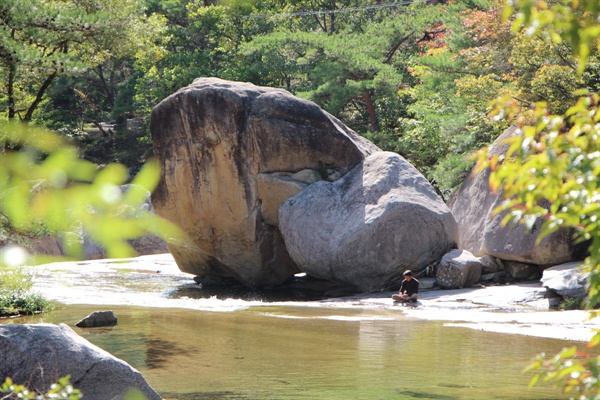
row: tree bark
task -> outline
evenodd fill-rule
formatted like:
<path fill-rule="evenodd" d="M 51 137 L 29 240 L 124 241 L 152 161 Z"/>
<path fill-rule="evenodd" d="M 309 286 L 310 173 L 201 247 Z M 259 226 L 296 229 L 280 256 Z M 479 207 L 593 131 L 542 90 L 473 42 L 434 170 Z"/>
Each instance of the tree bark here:
<path fill-rule="evenodd" d="M 369 114 L 370 124 L 371 129 L 377 132 L 380 131 L 380 128 L 378 119 L 374 105 L 372 99 L 372 94 L 370 90 L 366 90 L 363 95 L 366 107 Z"/>
<path fill-rule="evenodd" d="M 8 89 L 8 119 L 10 120 L 15 118 L 16 114 L 15 107 L 16 107 L 16 103 L 14 95 L 14 82 L 16 70 L 15 64 L 11 61 L 9 65 L 8 86 L 7 91 Z"/>
<path fill-rule="evenodd" d="M 410 38 L 412 37 L 415 32 L 414 30 L 407 35 L 401 39 L 390 49 L 386 55 L 384 62 L 384 63 L 389 64 L 391 63 L 392 58 L 396 52 L 404 42 L 405 42 Z"/>
<path fill-rule="evenodd" d="M 27 123 L 31 121 L 34 112 L 42 100 L 45 92 L 52 82 L 57 75 L 57 72 L 55 71 L 47 78 L 41 86 L 36 95 L 36 97 L 28 109 L 23 120 L 23 121 Z"/>
<path fill-rule="evenodd" d="M 14 83 L 16 72 L 16 68 L 15 59 L 9 59 L 9 70 L 7 86 L 8 104 L 8 119 L 10 120 L 16 118 L 16 102 L 14 94 Z M 15 31 L 14 28 L 11 33 L 11 38 L 14 39 Z"/>

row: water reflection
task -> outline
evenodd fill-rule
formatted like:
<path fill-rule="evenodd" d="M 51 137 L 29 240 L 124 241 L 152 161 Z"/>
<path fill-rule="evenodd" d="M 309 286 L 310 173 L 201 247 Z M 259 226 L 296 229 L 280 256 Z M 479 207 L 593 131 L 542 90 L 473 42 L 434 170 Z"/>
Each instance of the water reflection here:
<path fill-rule="evenodd" d="M 402 391 L 398 391 L 398 394 L 402 396 L 402 398 L 420 399 L 441 400 L 455 400 L 458 398 L 453 396 L 443 395 L 433 395 L 429 393 L 425 393 L 412 391 L 408 390 L 404 390 Z"/>
<path fill-rule="evenodd" d="M 442 323 L 408 319 L 396 310 L 382 309 L 330 309 L 271 305 L 232 312 L 208 312 L 195 310 L 134 307 L 113 307 L 120 323 L 111 330 L 82 329 L 74 327 L 75 322 L 95 309 L 91 306 L 67 306 L 51 314 L 29 318 L 19 322 L 64 322 L 92 342 L 133 365 L 142 372 L 151 385 L 166 399 L 194 400 L 199 399 L 419 399 L 551 399 L 560 397 L 559 390 L 543 387 L 528 391 L 527 386 L 529 377 L 520 373 L 531 357 L 541 351 L 553 353 L 569 343 L 556 340 L 483 332 L 467 329 L 446 327 Z"/>
<path fill-rule="evenodd" d="M 326 281 L 319 280 L 309 277 L 304 274 L 300 274 L 288 282 L 278 287 L 271 289 L 264 289 L 250 288 L 235 281 L 230 281 L 225 284 L 220 285 L 184 284 L 177 287 L 168 292 L 167 297 L 173 299 L 185 298 L 198 299 L 206 299 L 213 298 L 221 300 L 234 298 L 246 301 L 276 302 L 289 301 L 309 301 L 320 300 L 334 296 L 350 293 L 349 289 L 341 285 Z"/>
<path fill-rule="evenodd" d="M 149 369 L 155 369 L 164 367 L 170 358 L 188 353 L 190 349 L 180 346 L 175 342 L 163 339 L 148 339 L 145 344 L 146 348 L 146 359 L 145 366 Z"/>

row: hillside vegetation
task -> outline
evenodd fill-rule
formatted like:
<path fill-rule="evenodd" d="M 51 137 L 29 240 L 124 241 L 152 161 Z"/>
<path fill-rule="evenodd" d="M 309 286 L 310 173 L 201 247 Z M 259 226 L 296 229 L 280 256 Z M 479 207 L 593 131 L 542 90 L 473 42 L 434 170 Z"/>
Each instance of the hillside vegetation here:
<path fill-rule="evenodd" d="M 545 99 L 551 113 L 562 113 L 575 103 L 574 90 L 582 88 L 598 91 L 600 66 L 596 49 L 590 55 L 584 73 L 577 75 L 578 65 L 567 42 L 557 44 L 546 34 L 511 30 L 510 21 L 503 21 L 501 3 L 493 0 L 407 1 L 386 3 L 372 0 L 307 0 L 247 1 L 133 0 L 72 1 L 0 0 L 0 14 L 4 25 L 0 31 L 0 108 L 6 110 L 1 117 L 49 127 L 78 145 L 86 158 L 97 163 L 120 162 L 135 170 L 152 152 L 148 131 L 144 124 L 153 106 L 197 77 L 212 76 L 286 89 L 298 96 L 312 100 L 382 148 L 400 153 L 416 166 L 446 197 L 463 180 L 473 163 L 468 156 L 495 139 L 513 120 L 489 120 L 490 100 L 505 94 L 524 106 Z M 127 130 L 125 122 L 134 119 L 138 127 Z"/>

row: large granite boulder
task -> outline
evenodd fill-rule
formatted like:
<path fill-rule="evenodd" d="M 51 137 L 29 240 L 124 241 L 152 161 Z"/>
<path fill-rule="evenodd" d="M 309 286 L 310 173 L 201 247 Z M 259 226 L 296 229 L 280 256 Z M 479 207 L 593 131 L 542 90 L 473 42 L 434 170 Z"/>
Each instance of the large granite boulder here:
<path fill-rule="evenodd" d="M 170 250 L 181 271 L 196 274 L 199 282 L 213 282 L 223 278 L 233 278 L 249 286 L 272 286 L 280 284 L 300 270 L 290 257 L 276 223 L 278 205 L 304 188 L 306 181 L 291 182 L 295 173 L 311 170 L 323 178 L 342 175 L 360 163 L 365 156 L 379 149 L 347 128 L 343 124 L 311 102 L 300 99 L 283 90 L 260 87 L 251 84 L 226 81 L 214 78 L 204 78 L 166 98 L 152 110 L 151 127 L 155 154 L 162 166 L 162 179 L 152 195 L 152 202 L 157 214 L 178 225 L 188 236 L 168 245 Z"/>
<path fill-rule="evenodd" d="M 426 179 L 400 155 L 388 152 L 376 152 L 368 157 L 343 177 L 333 182 L 321 181 L 314 183 L 286 202 L 279 208 L 279 225 L 289 253 L 301 270 L 314 277 L 342 282 L 363 291 L 382 290 L 402 279 L 403 270 L 419 271 L 440 257 L 455 243 L 457 232 L 456 223 L 450 211 Z"/>
<path fill-rule="evenodd" d="M 458 247 L 467 250 L 477 256 L 491 255 L 503 260 L 512 260 L 530 264 L 543 265 L 554 265 L 569 261 L 585 258 L 585 246 L 575 244 L 570 230 L 563 229 L 550 234 L 543 238 L 538 245 L 537 241 L 542 221 L 538 220 L 530 230 L 523 224 L 516 225 L 510 224 L 503 227 L 502 223 L 505 213 L 494 214 L 494 209 L 500 205 L 502 201 L 501 194 L 490 189 L 489 182 L 490 170 L 486 169 L 477 173 L 473 171 L 448 203 L 459 225 L 459 234 Z M 489 151 L 491 155 L 504 155 L 508 152 L 509 146 L 507 139 L 519 134 L 519 130 L 513 126 L 505 131 L 492 145 Z"/>
<path fill-rule="evenodd" d="M 99 400 L 125 399 L 127 392 L 133 389 L 139 391 L 149 400 L 161 398 L 148 384 L 140 373 L 128 364 L 97 347 L 78 335 L 66 325 L 39 324 L 33 325 L 0 325 L 0 382 L 10 376 L 15 383 L 25 385 L 31 390 L 45 393 L 53 383 L 63 376 L 70 375 L 73 386 L 81 391 L 85 398 Z"/>

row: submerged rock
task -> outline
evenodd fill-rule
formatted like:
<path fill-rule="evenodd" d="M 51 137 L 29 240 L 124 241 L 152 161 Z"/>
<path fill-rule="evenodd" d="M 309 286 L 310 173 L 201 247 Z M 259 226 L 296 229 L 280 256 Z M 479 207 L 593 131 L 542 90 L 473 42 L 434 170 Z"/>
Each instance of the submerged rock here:
<path fill-rule="evenodd" d="M 86 317 L 76 323 L 76 327 L 97 327 L 112 326 L 117 325 L 118 320 L 116 316 L 112 310 L 106 311 L 96 311 L 91 313 Z"/>

